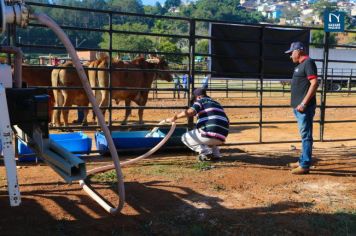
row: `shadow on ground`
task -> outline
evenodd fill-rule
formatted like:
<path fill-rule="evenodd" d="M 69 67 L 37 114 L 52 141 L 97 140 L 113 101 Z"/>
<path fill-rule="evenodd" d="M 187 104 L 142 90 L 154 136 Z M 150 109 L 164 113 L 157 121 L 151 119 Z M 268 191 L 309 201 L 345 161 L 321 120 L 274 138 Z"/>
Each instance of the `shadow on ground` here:
<path fill-rule="evenodd" d="M 178 185 L 173 185 L 173 181 L 151 181 L 143 182 L 133 181 L 125 183 L 126 193 L 126 200 L 125 215 L 110 216 L 81 190 L 77 185 L 64 186 L 65 184 L 49 182 L 45 179 L 41 182 L 22 185 L 22 188 L 36 186 L 36 190 L 22 191 L 22 206 L 14 208 L 9 207 L 7 193 L 2 186 L 0 190 L 0 235 L 290 235 L 353 235 L 356 231 L 356 212 L 348 210 L 341 211 L 333 214 L 323 213 L 308 210 L 315 204 L 312 202 L 299 202 L 288 200 L 259 207 L 231 209 L 224 206 L 222 198 L 205 195 L 189 187 Z M 239 165 L 245 165 L 251 168 L 280 169 L 285 167 L 287 163 L 295 161 L 298 155 L 297 151 L 281 151 L 245 152 L 237 148 L 229 148 L 223 152 L 226 156 L 217 168 L 223 168 L 235 162 Z M 315 156 L 319 158 L 318 167 L 311 173 L 317 175 L 326 175 L 342 177 L 349 177 L 355 174 L 355 164 L 356 148 L 351 148 L 334 149 L 332 154 L 320 149 L 315 149 Z M 109 182 L 94 182 L 98 190 L 114 190 L 116 186 Z M 43 200 L 52 202 L 51 206 L 43 206 Z"/>
<path fill-rule="evenodd" d="M 344 212 L 333 214 L 312 213 L 305 211 L 312 203 L 287 201 L 263 207 L 240 209 L 228 209 L 221 205 L 222 200 L 217 197 L 205 196 L 189 188 L 171 185 L 167 182 L 159 181 L 153 181 L 144 183 L 132 182 L 126 183 L 127 197 L 127 207 L 131 207 L 131 215 L 110 216 L 85 195 L 80 194 L 78 201 L 72 201 L 68 199 L 67 194 L 76 194 L 77 189 L 73 189 L 73 193 L 66 191 L 58 191 L 52 192 L 44 190 L 23 193 L 23 203 L 21 207 L 9 208 L 6 193 L 0 191 L 0 204 L 3 208 L 0 212 L 0 225 L 1 235 L 233 235 L 237 234 L 282 235 L 289 234 L 296 235 L 350 235 L 356 231 L 356 214 Z M 57 204 L 64 211 L 63 218 L 58 220 L 50 211 L 52 209 L 44 209 L 36 200 L 30 199 L 28 195 L 49 199 Z M 97 217 L 90 216 L 83 210 L 82 205 L 86 206 L 97 213 Z M 169 191 L 164 188 L 174 188 L 176 191 Z"/>

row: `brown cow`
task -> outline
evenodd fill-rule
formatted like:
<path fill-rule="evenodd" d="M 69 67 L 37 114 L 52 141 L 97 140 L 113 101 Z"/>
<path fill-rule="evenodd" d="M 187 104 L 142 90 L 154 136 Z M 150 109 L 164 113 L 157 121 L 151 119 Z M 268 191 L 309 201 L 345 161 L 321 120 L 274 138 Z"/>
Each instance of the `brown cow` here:
<path fill-rule="evenodd" d="M 150 88 L 154 79 L 160 79 L 168 81 L 172 81 L 172 77 L 170 73 L 163 71 L 168 69 L 168 65 L 163 59 L 157 58 L 146 62 L 144 58 L 139 58 L 129 63 L 125 63 L 121 61 L 112 63 L 113 68 L 121 68 L 136 69 L 135 71 L 113 71 L 111 76 L 112 80 L 112 87 Z M 84 106 L 89 106 L 89 101 L 83 89 L 71 90 L 54 90 L 55 106 L 69 106 L 73 105 Z M 59 86 L 72 87 L 81 87 L 81 82 L 74 68 L 69 69 L 54 69 L 52 72 L 52 86 L 55 87 Z M 126 107 L 130 105 L 130 101 L 134 101 L 138 106 L 145 106 L 147 102 L 149 91 L 131 90 L 114 90 L 112 93 L 112 97 L 118 104 L 120 100 L 125 100 Z M 100 70 L 89 70 L 88 75 L 89 81 L 92 87 L 108 88 L 108 71 Z M 95 90 L 96 97 L 100 106 L 108 106 L 108 101 L 109 94 L 108 90 Z M 108 68 L 108 57 L 101 57 L 100 59 L 88 63 L 88 68 Z M 53 114 L 53 122 L 56 126 L 60 126 L 60 111 L 55 110 Z M 64 125 L 68 126 L 68 110 L 64 110 L 63 113 Z M 143 124 L 143 108 L 139 108 L 139 122 Z M 158 72 L 149 72 L 136 70 L 139 69 L 158 69 Z M 129 115 L 130 115 L 131 109 L 127 109 L 124 121 L 122 122 L 125 124 Z M 73 67 L 72 62 L 68 62 L 59 66 L 63 67 Z M 87 115 L 88 111 L 85 111 L 83 124 L 87 122 Z"/>
<path fill-rule="evenodd" d="M 169 70 L 167 62 L 162 58 L 156 57 L 151 58 L 146 61 L 142 58 L 138 58 L 131 63 L 143 69 L 153 69 L 160 70 L 157 72 L 144 72 L 144 80 L 140 82 L 142 83 L 140 87 L 135 85 L 131 87 L 151 88 L 152 86 L 153 80 L 164 80 L 170 82 L 173 80 L 172 75 L 165 70 Z M 141 90 L 138 97 L 137 95 L 134 99 L 130 98 L 125 98 L 125 105 L 126 107 L 130 106 L 130 101 L 134 101 L 137 105 L 142 106 L 138 111 L 139 119 L 139 124 L 143 124 L 143 110 L 144 110 L 143 106 L 145 106 L 147 102 L 148 97 L 150 90 Z M 131 108 L 126 109 L 125 117 L 122 124 L 126 124 L 128 118 L 131 113 Z M 131 84 L 127 84 L 122 81 L 118 81 L 117 87 L 130 87 Z M 117 99 L 113 92 L 113 100 L 115 98 L 117 105 L 121 97 L 117 96 L 119 99 Z M 114 81 L 112 86 L 115 87 Z M 118 95 L 119 95 L 120 91 L 117 91 Z"/>
<path fill-rule="evenodd" d="M 120 61 L 112 63 L 112 69 L 118 69 L 123 68 L 128 69 L 137 69 L 132 71 L 127 71 L 113 70 L 111 78 L 111 83 L 113 88 L 117 87 L 138 88 L 151 88 L 153 80 L 157 79 L 169 81 L 172 81 L 172 77 L 169 72 L 163 71 L 168 69 L 168 63 L 162 58 L 155 58 L 148 61 L 141 57 L 134 60 L 130 63 L 127 63 Z M 134 101 L 137 105 L 142 106 L 139 110 L 139 123 L 143 124 L 143 111 L 148 99 L 149 90 L 112 90 L 112 99 L 116 100 L 117 105 L 121 100 L 125 100 L 125 106 L 130 106 L 130 102 Z M 96 79 L 90 78 L 91 86 L 108 87 L 108 74 L 105 70 L 101 75 L 94 78 Z M 99 90 L 101 91 L 97 99 L 101 106 L 108 106 L 108 98 L 109 92 L 106 90 Z M 121 124 L 126 124 L 128 117 L 131 113 L 131 109 L 126 109 L 125 117 Z M 160 70 L 157 72 L 149 72 L 136 70 L 138 69 L 152 69 Z M 107 68 L 107 61 L 98 64 L 98 68 Z"/>
<path fill-rule="evenodd" d="M 102 70 L 89 70 L 88 73 L 89 81 L 92 88 L 97 87 L 104 88 L 106 89 L 108 86 L 108 71 Z M 90 62 L 89 63 L 88 67 L 90 68 L 103 69 L 107 69 L 108 67 L 108 58 L 106 54 L 102 54 L 100 58 L 94 61 Z M 100 107 L 109 105 L 108 104 L 109 94 L 107 90 L 98 90 L 94 90 L 94 94 L 98 103 Z M 95 115 L 93 112 L 93 119 L 95 119 Z M 105 110 L 102 111 L 105 113 Z"/>
<path fill-rule="evenodd" d="M 71 61 L 67 61 L 67 62 L 58 66 L 63 67 L 68 67 L 68 69 L 62 69 L 64 68 L 57 69 L 53 69 L 51 76 L 52 87 L 82 87 L 80 79 Z M 73 105 L 82 106 L 89 106 L 89 101 L 85 92 L 84 89 L 76 89 L 60 90 L 56 89 L 52 92 L 54 93 L 55 107 L 63 106 L 68 107 Z M 60 116 L 61 112 L 58 110 L 53 110 L 53 119 L 52 121 L 55 126 L 60 126 Z M 64 126 L 68 126 L 68 116 L 69 110 L 63 110 L 62 113 L 63 114 Z M 88 111 L 86 108 L 84 111 L 84 119 L 82 124 L 85 125 L 87 122 L 87 115 Z"/>
<path fill-rule="evenodd" d="M 71 87 L 75 87 L 82 86 L 80 79 L 76 71 L 73 67 L 73 63 L 69 61 L 65 63 L 58 66 L 63 67 L 71 67 L 67 69 L 62 68 L 60 69 L 54 69 L 52 72 L 52 86 L 55 87 L 60 86 Z M 74 105 L 81 106 L 89 106 L 89 101 L 84 90 L 75 90 L 54 90 L 54 98 L 56 106 L 70 106 Z M 60 114 L 63 113 L 64 125 L 67 126 L 68 124 L 68 110 L 62 111 L 56 110 L 53 114 L 52 123 L 56 126 L 60 126 Z M 92 68 L 102 67 L 102 63 L 104 63 L 107 61 L 107 57 L 103 53 L 98 60 L 87 62 L 82 66 Z M 101 78 L 101 77 L 105 76 L 106 71 L 86 70 L 88 78 L 92 78 L 93 82 L 93 87 L 96 86 L 97 87 L 102 85 L 98 85 L 94 84 L 97 77 Z M 82 125 L 87 125 L 87 117 L 88 111 L 84 111 L 84 120 L 82 121 Z M 94 90 L 95 95 L 100 96 L 100 91 Z"/>

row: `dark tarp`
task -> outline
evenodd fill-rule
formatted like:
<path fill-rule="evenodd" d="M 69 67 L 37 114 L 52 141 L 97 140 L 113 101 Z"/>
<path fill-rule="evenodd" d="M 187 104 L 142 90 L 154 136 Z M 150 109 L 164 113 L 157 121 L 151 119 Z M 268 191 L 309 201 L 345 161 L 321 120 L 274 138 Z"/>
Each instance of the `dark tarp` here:
<path fill-rule="evenodd" d="M 308 52 L 310 34 L 309 30 L 297 29 L 290 29 L 270 27 L 237 25 L 211 24 L 211 37 L 212 35 L 211 45 L 212 63 L 211 68 L 213 77 L 234 78 L 258 78 L 261 71 L 263 74 L 263 78 L 271 78 L 280 79 L 291 78 L 294 66 L 288 55 L 284 53 L 290 46 L 291 42 L 297 41 L 301 41 L 305 44 Z"/>

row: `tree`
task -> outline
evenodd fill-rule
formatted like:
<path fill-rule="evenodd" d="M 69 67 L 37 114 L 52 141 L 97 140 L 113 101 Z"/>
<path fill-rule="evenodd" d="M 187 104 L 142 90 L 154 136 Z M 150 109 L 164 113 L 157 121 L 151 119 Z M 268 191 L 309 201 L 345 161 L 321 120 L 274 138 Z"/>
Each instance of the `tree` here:
<path fill-rule="evenodd" d="M 145 14 L 158 15 L 164 15 L 166 12 L 165 8 L 163 8 L 161 4 L 158 2 L 156 2 L 155 6 L 148 6 L 150 5 L 144 6 L 144 8 Z M 153 26 L 156 19 L 152 18 L 146 18 L 146 23 L 151 27 Z"/>
<path fill-rule="evenodd" d="M 112 42 L 112 46 L 114 50 L 141 51 L 153 51 L 155 47 L 153 41 L 147 36 L 142 36 L 133 34 L 129 34 L 125 33 L 126 34 L 113 34 Z M 148 26 L 140 23 L 127 23 L 120 25 L 113 25 L 113 30 L 129 31 L 144 32 L 148 32 Z M 110 40 L 108 32 L 102 35 L 102 41 L 99 46 L 102 48 L 108 49 Z M 109 25 L 104 28 L 109 29 Z M 131 57 L 135 57 L 137 55 L 131 55 Z"/>
<path fill-rule="evenodd" d="M 286 20 L 291 22 L 295 22 L 298 17 L 300 17 L 301 13 L 302 12 L 298 9 L 300 8 L 292 7 L 287 7 L 289 8 L 284 8 L 282 15 Z"/>
<path fill-rule="evenodd" d="M 321 0 L 319 1 L 315 1 L 317 2 L 313 4 L 312 7 L 318 16 L 322 19 L 325 11 L 334 11 L 338 10 L 337 4 L 336 2 L 332 2 L 325 0 Z"/>
<path fill-rule="evenodd" d="M 167 39 L 163 39 L 160 43 L 156 45 L 158 51 L 162 52 L 173 53 L 177 53 L 177 55 L 167 55 L 166 57 L 169 62 L 181 63 L 181 62 L 183 58 L 178 54 L 182 53 L 180 49 L 178 48 L 176 44 L 172 42 Z"/>
<path fill-rule="evenodd" d="M 240 7 L 240 0 L 200 0 L 195 3 L 190 5 L 181 11 L 185 14 L 192 14 L 184 16 L 190 17 L 216 20 L 223 20 L 239 22 L 246 23 L 257 23 L 264 20 L 264 17 L 258 12 L 250 13 Z"/>
<path fill-rule="evenodd" d="M 109 5 L 111 6 L 112 10 L 125 12 L 138 13 L 143 14 L 144 12 L 144 8 L 141 0 L 112 0 L 110 4 Z"/>
<path fill-rule="evenodd" d="M 157 20 L 156 20 L 154 25 L 151 30 L 155 33 L 166 34 L 177 34 L 187 32 L 188 28 L 188 24 L 186 22 L 182 21 L 175 20 L 173 21 L 171 20 L 159 19 Z M 172 39 L 173 41 L 176 39 Z"/>
<path fill-rule="evenodd" d="M 194 50 L 198 53 L 200 53 L 207 54 L 209 50 L 209 43 L 208 39 L 201 39 L 203 40 L 199 40 L 196 45 L 196 50 Z"/>
<path fill-rule="evenodd" d="M 157 10 L 157 12 L 161 15 L 163 15 L 167 12 L 165 8 L 161 6 L 163 5 L 160 4 L 160 2 L 156 2 L 155 6 Z"/>
<path fill-rule="evenodd" d="M 179 7 L 181 4 L 181 0 L 166 0 L 164 4 L 164 8 L 167 10 L 168 10 L 173 7 Z"/>
<path fill-rule="evenodd" d="M 163 8 L 161 4 L 158 2 L 156 2 L 155 6 L 148 6 L 150 5 L 144 6 L 144 8 L 145 14 L 162 15 L 166 13 L 165 8 Z"/>
<path fill-rule="evenodd" d="M 324 37 L 325 33 L 323 30 L 312 30 L 312 38 L 311 42 L 314 44 L 319 44 L 314 46 L 314 47 L 319 48 L 323 48 L 324 41 Z M 337 42 L 335 35 L 336 34 L 331 33 L 329 39 L 329 44 L 331 45 L 335 45 Z"/>
<path fill-rule="evenodd" d="M 351 16 L 345 13 L 345 29 L 352 30 L 352 29 L 356 29 L 356 18 L 354 18 Z"/>
<path fill-rule="evenodd" d="M 122 12 L 133 13 L 144 14 L 144 7 L 141 0 L 111 0 L 110 4 L 109 5 L 111 9 L 112 10 Z M 113 18 L 113 24 L 123 24 L 131 22 L 132 23 L 139 23 L 137 22 L 143 23 L 147 23 L 145 18 L 136 16 L 119 15 L 115 14 Z"/>
<path fill-rule="evenodd" d="M 182 53 L 181 49 L 177 46 L 178 44 L 178 39 L 176 38 L 160 37 L 154 37 L 155 44 L 158 51 L 173 53 Z M 163 20 L 156 20 L 155 23 L 154 27 L 151 28 L 152 32 L 162 34 L 168 34 L 170 33 L 175 34 L 179 33 L 178 31 L 177 23 L 176 21 L 172 22 L 168 22 Z M 182 56 L 176 55 L 170 55 L 166 58 L 170 61 L 175 62 L 177 63 L 182 61 Z"/>
<path fill-rule="evenodd" d="M 263 17 L 261 13 L 256 11 L 252 12 L 249 12 L 241 8 L 240 1 L 238 0 L 199 0 L 195 2 L 188 5 L 181 6 L 178 15 L 180 16 L 196 18 L 214 20 L 222 20 L 238 22 L 245 23 L 257 23 L 261 21 L 265 21 L 265 17 Z M 205 22 L 197 22 L 196 26 L 196 30 L 197 34 L 202 35 L 207 35 L 208 31 L 209 23 Z"/>

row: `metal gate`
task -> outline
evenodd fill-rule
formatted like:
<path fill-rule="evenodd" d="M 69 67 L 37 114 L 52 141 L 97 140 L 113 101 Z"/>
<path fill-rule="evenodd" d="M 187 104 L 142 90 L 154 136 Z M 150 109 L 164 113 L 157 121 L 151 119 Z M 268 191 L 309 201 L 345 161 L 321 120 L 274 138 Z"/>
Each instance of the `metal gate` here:
<path fill-rule="evenodd" d="M 197 44 L 203 40 L 210 42 L 217 40 L 209 35 L 208 25 L 212 23 L 227 24 L 234 24 L 238 22 L 215 21 L 199 19 L 140 14 L 52 5 L 28 2 L 34 9 L 46 10 L 51 17 L 51 9 L 60 9 L 78 17 L 74 22 L 67 22 L 63 19 L 56 19 L 52 16 L 70 36 L 78 52 L 87 51 L 105 52 L 109 54 L 110 64 L 113 57 L 118 54 L 125 55 L 163 55 L 169 58 L 182 58 L 180 63 L 170 63 L 169 72 L 180 77 L 187 73 L 188 81 L 185 87 L 176 86 L 172 83 L 155 82 L 151 88 L 135 88 L 133 90 L 150 91 L 153 100 L 164 99 L 179 93 L 186 93 L 185 98 L 178 99 L 167 105 L 151 105 L 145 106 L 146 110 L 158 110 L 179 111 L 189 107 L 191 94 L 195 87 L 199 87 L 203 77 L 211 75 L 214 71 L 209 70 L 208 63 L 218 57 L 224 57 L 229 60 L 228 56 L 209 53 L 197 50 Z M 258 119 L 254 121 L 247 121 L 231 122 L 232 128 L 241 126 L 252 125 L 258 126 L 258 140 L 247 142 L 228 142 L 233 145 L 247 143 L 291 142 L 296 140 L 264 140 L 263 131 L 266 126 L 274 124 L 286 124 L 295 123 L 295 120 L 264 120 L 264 114 L 268 109 L 288 109 L 289 105 L 264 104 L 265 99 L 272 96 L 279 96 L 288 98 L 290 91 L 288 83 L 280 84 L 266 80 L 263 66 L 261 66 L 255 80 L 248 80 L 236 78 L 232 80 L 228 79 L 210 79 L 208 91 L 212 96 L 225 98 L 242 97 L 254 97 L 259 101 L 254 105 L 229 105 L 222 103 L 225 108 L 233 112 L 245 109 L 258 109 Z M 324 44 L 309 44 L 323 49 L 322 58 L 316 58 L 316 62 L 321 64 L 319 77 L 321 84 L 318 94 L 318 107 L 320 115 L 314 122 L 320 125 L 318 141 L 341 140 L 355 140 L 356 136 L 339 139 L 335 138 L 325 138 L 325 128 L 328 124 L 343 123 L 355 123 L 356 119 L 338 120 L 328 120 L 326 113 L 329 109 L 356 109 L 356 104 L 327 105 L 328 97 L 343 94 L 353 96 L 356 92 L 352 87 L 355 80 L 356 64 L 355 58 L 351 60 L 329 59 L 329 48 L 341 48 L 356 49 L 355 45 L 329 45 L 330 33 L 324 33 Z M 23 49 L 32 68 L 61 68 L 53 66 L 43 66 L 35 61 L 39 53 L 50 53 L 49 57 L 55 55 L 65 55 L 64 47 L 48 34 L 48 38 L 34 38 L 35 30 L 45 30 L 41 24 L 29 24 L 32 31 L 12 28 L 8 30 L 9 34 L 6 38 L 0 39 L 3 43 L 14 44 Z M 167 51 L 127 49 L 124 45 L 118 45 L 116 35 L 132 36 L 143 39 L 148 38 L 155 40 L 171 39 L 183 49 L 178 52 Z M 138 30 L 119 28 L 115 26 L 127 22 L 133 22 L 138 19 L 150 22 L 155 20 L 166 21 L 173 21 L 177 24 L 184 25 L 182 33 L 176 34 L 164 28 L 154 31 L 148 29 Z M 114 111 L 123 110 L 129 108 L 136 109 L 140 106 L 120 106 L 112 104 L 111 93 L 115 90 L 129 90 L 134 88 L 112 87 L 109 77 L 109 88 L 104 88 L 110 91 L 108 124 L 111 130 L 134 127 L 145 128 L 155 125 L 149 123 L 142 125 L 121 125 L 116 122 L 113 116 Z M 338 91 L 329 91 L 329 81 L 333 78 L 343 78 L 348 80 L 347 89 L 342 89 Z M 353 65 L 349 74 L 344 71 L 340 73 L 329 67 L 330 63 L 347 63 Z M 267 27 L 289 28 L 313 30 L 322 30 L 321 28 L 272 25 L 246 24 L 244 25 L 258 27 L 262 30 Z M 96 42 L 83 38 L 83 35 L 101 35 L 102 42 L 101 46 Z M 70 126 L 71 129 L 97 129 L 97 125 L 90 125 L 86 127 L 78 126 Z M 47 86 L 48 89 L 78 89 L 81 87 L 74 87 L 68 88 Z M 99 19 L 105 19 L 105 25 L 98 25 L 94 22 Z M 55 107 L 54 109 L 64 109 L 75 110 L 77 107 Z M 191 118 L 187 123 L 180 125 L 193 127 L 193 122 Z M 111 74 L 115 69 L 110 67 L 106 69 L 96 69 L 99 70 L 108 70 Z M 344 31 L 349 34 L 356 34 L 356 31 Z M 258 59 L 263 61 L 263 50 Z M 273 44 L 287 43 L 276 40 Z M 158 70 L 148 70 L 148 72 L 161 72 Z M 129 73 L 129 69 L 120 69 Z M 90 109 L 90 107 L 79 107 L 85 109 Z M 103 89 L 96 86 L 95 90 Z M 166 117 L 159 117 L 158 113 L 157 119 Z"/>

